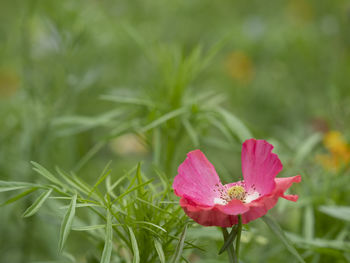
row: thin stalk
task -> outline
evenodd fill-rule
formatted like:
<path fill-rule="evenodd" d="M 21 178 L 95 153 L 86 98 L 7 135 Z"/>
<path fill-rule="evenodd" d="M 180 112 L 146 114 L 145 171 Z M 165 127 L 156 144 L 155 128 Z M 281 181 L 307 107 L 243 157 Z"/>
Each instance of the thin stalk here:
<path fill-rule="evenodd" d="M 229 261 L 229 263 L 237 263 L 235 255 L 234 247 L 231 244 L 226 250 L 228 255 Z M 223 234 L 224 240 L 225 243 L 227 239 L 229 234 L 228 233 L 227 229 L 223 227 L 221 229 Z"/>
<path fill-rule="evenodd" d="M 242 228 L 242 220 L 241 215 L 238 215 L 238 226 L 237 230 L 236 245 L 236 257 L 238 263 L 239 261 L 239 254 L 240 244 Z"/>

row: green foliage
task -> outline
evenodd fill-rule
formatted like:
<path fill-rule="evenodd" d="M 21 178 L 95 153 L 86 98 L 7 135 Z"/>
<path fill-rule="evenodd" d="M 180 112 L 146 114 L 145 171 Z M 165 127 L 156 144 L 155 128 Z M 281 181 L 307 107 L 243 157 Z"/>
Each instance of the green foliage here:
<path fill-rule="evenodd" d="M 52 262 L 100 262 L 101 256 L 105 262 L 130 263 L 139 256 L 140 262 L 170 262 L 174 260 L 203 263 L 227 262 L 227 254 L 217 255 L 230 241 L 222 242 L 221 233 L 216 229 L 189 225 L 184 241 L 182 234 L 188 219 L 179 207 L 171 188 L 177 167 L 189 151 L 199 147 L 210 158 L 224 183 L 240 179 L 240 143 L 250 137 L 266 139 L 273 144 L 285 168 L 279 176 L 302 175 L 302 182 L 290 191 L 300 196 L 296 204 L 279 201 L 277 207 L 269 212 L 288 233 L 288 237 L 306 262 L 318 263 L 329 262 L 350 262 L 348 215 L 350 174 L 349 164 L 329 168 L 317 157 L 332 154 L 322 141 L 325 131 L 340 130 L 349 145 L 350 94 L 348 85 L 350 76 L 348 3 L 344 1 L 271 0 L 268 4 L 257 1 L 166 1 L 82 1 L 0 0 L 0 207 L 0 263 Z M 283 243 L 264 225 L 256 220 L 243 229 L 240 262 L 293 262 L 292 254 L 287 253 Z M 182 239 L 184 248 L 174 257 L 174 253 Z M 64 250 L 59 255 L 56 246 Z M 20 219 L 22 213 L 30 218 Z M 32 159 L 35 173 L 29 164 Z M 62 229 L 58 236 L 59 224 Z"/>

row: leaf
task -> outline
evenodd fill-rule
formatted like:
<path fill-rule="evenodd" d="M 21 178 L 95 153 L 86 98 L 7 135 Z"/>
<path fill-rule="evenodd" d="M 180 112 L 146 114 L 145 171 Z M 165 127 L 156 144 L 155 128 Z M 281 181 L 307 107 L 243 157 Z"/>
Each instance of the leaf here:
<path fill-rule="evenodd" d="M 77 194 L 75 194 L 72 198 L 71 202 L 67 211 L 63 219 L 60 231 L 59 248 L 59 252 L 62 252 L 64 246 L 70 232 L 72 224 L 75 214 L 76 202 L 77 198 Z"/>
<path fill-rule="evenodd" d="M 186 112 L 186 108 L 180 108 L 165 114 L 161 117 L 152 122 L 140 129 L 140 132 L 143 133 L 160 125 L 165 122 L 182 114 Z"/>
<path fill-rule="evenodd" d="M 57 167 L 56 166 L 56 170 L 61 177 L 70 185 L 77 190 L 87 195 L 89 194 L 90 190 L 91 189 L 86 189 L 86 187 L 79 182 L 76 181 L 74 177 L 68 174 Z"/>
<path fill-rule="evenodd" d="M 183 119 L 182 121 L 185 128 L 193 144 L 193 146 L 198 147 L 200 143 L 199 142 L 199 137 L 195 130 L 192 126 L 188 119 Z"/>
<path fill-rule="evenodd" d="M 227 125 L 230 129 L 240 140 L 242 142 L 250 138 L 252 138 L 252 135 L 248 128 L 244 125 L 242 121 L 240 120 L 235 116 L 231 113 L 223 109 L 219 108 L 218 107 L 217 111 L 223 118 Z"/>
<path fill-rule="evenodd" d="M 35 201 L 31 206 L 27 208 L 25 212 L 24 212 L 22 216 L 25 217 L 29 217 L 35 214 L 41 207 L 46 200 L 50 195 L 52 191 L 52 189 L 50 189 L 47 191 L 42 193 Z"/>
<path fill-rule="evenodd" d="M 89 231 L 93 230 L 102 229 L 106 228 L 106 225 L 91 225 L 89 226 L 73 226 L 72 229 L 74 231 Z M 112 224 L 112 226 L 120 226 L 123 224 Z"/>
<path fill-rule="evenodd" d="M 165 257 L 164 252 L 162 246 L 162 245 L 158 239 L 156 238 L 154 238 L 154 243 L 157 253 L 159 257 L 159 259 L 161 263 L 165 263 Z"/>
<path fill-rule="evenodd" d="M 103 248 L 102 256 L 100 262 L 101 263 L 110 263 L 111 253 L 112 255 L 113 238 L 112 219 L 111 211 L 107 210 L 106 226 L 105 239 L 104 250 Z"/>
<path fill-rule="evenodd" d="M 319 238 L 315 238 L 310 240 L 306 240 L 305 238 L 299 236 L 292 233 L 286 233 L 288 237 L 292 240 L 299 246 L 308 249 L 311 247 L 309 246 L 313 247 L 325 249 L 325 248 L 337 250 L 350 251 L 350 242 L 339 240 L 330 240 Z"/>
<path fill-rule="evenodd" d="M 291 253 L 299 262 L 304 263 L 306 263 L 305 262 L 298 252 L 287 237 L 286 236 L 276 221 L 271 217 L 267 215 L 264 216 L 260 218 L 262 218 L 262 219 L 265 223 L 275 234 L 282 242 Z"/>
<path fill-rule="evenodd" d="M 308 205 L 305 207 L 304 218 L 303 232 L 305 239 L 310 240 L 314 238 L 314 224 L 315 218 L 313 209 L 312 205 Z"/>
<path fill-rule="evenodd" d="M 3 192 L 17 190 L 31 187 L 35 187 L 38 185 L 29 183 L 23 182 L 13 182 L 1 181 L 0 179 L 0 192 Z"/>
<path fill-rule="evenodd" d="M 128 227 L 130 235 L 131 242 L 132 246 L 133 254 L 133 263 L 139 263 L 140 261 L 139 251 L 136 238 L 133 231 L 131 227 Z"/>
<path fill-rule="evenodd" d="M 3 206 L 7 205 L 16 201 L 30 194 L 38 189 L 37 187 L 34 187 L 17 195 L 13 197 L 12 197 L 0 205 L 0 207 Z"/>
<path fill-rule="evenodd" d="M 306 158 L 312 151 L 317 144 L 322 140 L 322 136 L 320 133 L 316 133 L 307 138 L 301 145 L 298 150 L 295 157 L 295 162 L 296 166 L 299 166 L 302 162 L 302 161 L 306 159 Z"/>
<path fill-rule="evenodd" d="M 109 161 L 102 172 L 95 184 L 90 191 L 89 195 L 91 195 L 91 193 L 95 191 L 95 190 L 98 186 L 98 185 L 102 183 L 110 173 L 112 171 L 109 168 L 111 164 L 112 161 Z"/>
<path fill-rule="evenodd" d="M 147 224 L 157 228 L 162 231 L 166 233 L 167 231 L 163 228 L 153 223 L 145 221 L 136 221 L 133 223 L 138 224 Z"/>
<path fill-rule="evenodd" d="M 224 245 L 222 247 L 219 252 L 219 255 L 223 253 L 229 246 L 232 246 L 232 244 L 234 241 L 237 235 L 237 229 L 238 225 L 235 225 L 232 229 L 230 233 L 226 238 Z"/>
<path fill-rule="evenodd" d="M 156 106 L 150 101 L 133 97 L 126 97 L 111 95 L 102 95 L 100 98 L 107 101 L 117 102 L 120 103 L 129 104 L 143 106 L 152 107 Z"/>
<path fill-rule="evenodd" d="M 348 206 L 321 206 L 318 210 L 332 217 L 343 220 L 348 221 L 350 221 L 350 207 Z"/>
<path fill-rule="evenodd" d="M 43 176 L 48 180 L 55 184 L 62 186 L 62 183 L 51 173 L 45 168 L 39 164 L 33 161 L 31 161 L 31 163 L 34 167 L 33 170 L 37 172 Z"/>
<path fill-rule="evenodd" d="M 152 182 L 154 180 L 152 179 L 151 179 L 147 181 L 146 182 L 136 186 L 126 191 L 122 194 L 112 201 L 112 204 L 116 203 L 115 202 L 123 197 L 128 194 L 148 184 Z"/>
<path fill-rule="evenodd" d="M 179 241 L 176 247 L 175 254 L 174 252 L 172 263 L 179 263 L 181 258 L 184 246 L 184 244 L 186 236 L 187 228 L 187 224 L 186 224 L 180 236 Z"/>

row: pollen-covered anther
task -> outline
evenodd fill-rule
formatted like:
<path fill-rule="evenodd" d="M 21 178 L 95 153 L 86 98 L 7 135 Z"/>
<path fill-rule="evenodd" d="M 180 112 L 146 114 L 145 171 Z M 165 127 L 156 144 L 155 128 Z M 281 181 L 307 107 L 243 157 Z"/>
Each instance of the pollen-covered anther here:
<path fill-rule="evenodd" d="M 241 186 L 240 185 L 236 185 L 231 187 L 227 190 L 227 194 L 230 200 L 237 199 L 243 201 L 244 201 L 245 197 L 246 197 L 246 193 L 245 189 Z"/>

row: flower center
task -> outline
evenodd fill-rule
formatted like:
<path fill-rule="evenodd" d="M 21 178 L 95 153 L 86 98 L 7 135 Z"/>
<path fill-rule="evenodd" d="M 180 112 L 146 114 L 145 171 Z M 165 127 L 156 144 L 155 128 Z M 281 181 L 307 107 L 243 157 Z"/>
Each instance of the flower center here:
<path fill-rule="evenodd" d="M 227 190 L 227 194 L 230 200 L 237 199 L 242 201 L 244 200 L 246 196 L 246 192 L 244 188 L 242 186 L 236 185 L 231 187 Z"/>

